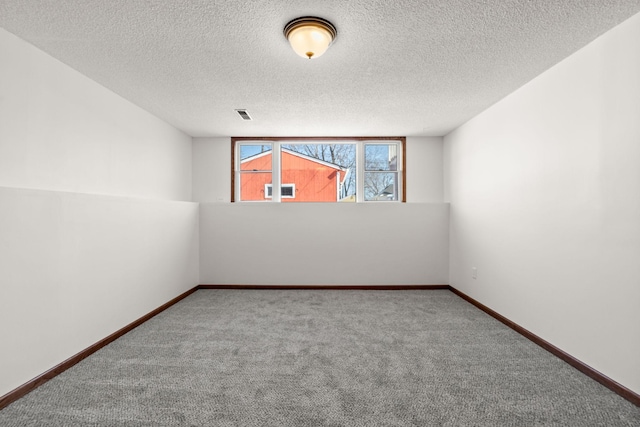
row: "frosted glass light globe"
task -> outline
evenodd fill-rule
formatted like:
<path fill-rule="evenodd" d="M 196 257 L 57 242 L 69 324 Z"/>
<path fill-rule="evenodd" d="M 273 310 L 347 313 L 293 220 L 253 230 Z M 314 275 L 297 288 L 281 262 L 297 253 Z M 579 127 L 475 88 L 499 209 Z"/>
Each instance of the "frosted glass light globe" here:
<path fill-rule="evenodd" d="M 319 57 L 326 52 L 333 39 L 330 33 L 326 29 L 311 25 L 295 28 L 289 35 L 289 41 L 294 51 L 300 56 L 304 58 L 314 59 Z"/>
<path fill-rule="evenodd" d="M 289 22 L 284 29 L 284 34 L 294 51 L 303 58 L 314 59 L 323 55 L 335 39 L 337 32 L 333 24 L 321 18 L 308 16 L 295 19 Z"/>

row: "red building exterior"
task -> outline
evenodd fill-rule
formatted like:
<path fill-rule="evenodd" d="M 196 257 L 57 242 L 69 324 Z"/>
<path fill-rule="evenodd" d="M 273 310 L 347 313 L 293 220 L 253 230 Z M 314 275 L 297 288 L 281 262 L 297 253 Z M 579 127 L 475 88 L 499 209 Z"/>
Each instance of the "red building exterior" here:
<path fill-rule="evenodd" d="M 281 156 L 282 180 L 282 202 L 336 202 L 344 196 L 344 185 L 349 169 L 283 148 Z M 240 189 L 241 201 L 262 201 L 271 199 L 271 190 L 272 176 L 271 172 L 272 152 L 268 151 L 247 158 L 241 161 L 240 170 L 240 176 L 241 184 Z"/>

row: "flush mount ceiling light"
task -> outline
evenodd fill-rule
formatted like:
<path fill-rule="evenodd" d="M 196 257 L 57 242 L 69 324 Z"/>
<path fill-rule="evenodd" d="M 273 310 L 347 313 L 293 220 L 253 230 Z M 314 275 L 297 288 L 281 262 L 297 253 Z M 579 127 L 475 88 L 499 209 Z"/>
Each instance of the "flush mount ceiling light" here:
<path fill-rule="evenodd" d="M 328 48 L 336 38 L 337 31 L 333 24 L 326 20 L 318 17 L 307 16 L 294 19 L 287 24 L 284 28 L 284 34 L 287 39 L 296 53 L 303 58 L 314 59 L 320 57 Z"/>

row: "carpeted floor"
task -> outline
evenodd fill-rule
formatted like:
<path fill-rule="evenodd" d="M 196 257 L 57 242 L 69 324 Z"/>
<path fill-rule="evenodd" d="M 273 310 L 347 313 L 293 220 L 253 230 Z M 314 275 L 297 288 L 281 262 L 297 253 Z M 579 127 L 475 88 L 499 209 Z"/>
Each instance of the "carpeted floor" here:
<path fill-rule="evenodd" d="M 533 426 L 540 425 L 583 426 L 640 426 L 640 408 L 626 401 L 448 291 L 200 290 L 1 411 L 0 426 L 425 426 Z"/>

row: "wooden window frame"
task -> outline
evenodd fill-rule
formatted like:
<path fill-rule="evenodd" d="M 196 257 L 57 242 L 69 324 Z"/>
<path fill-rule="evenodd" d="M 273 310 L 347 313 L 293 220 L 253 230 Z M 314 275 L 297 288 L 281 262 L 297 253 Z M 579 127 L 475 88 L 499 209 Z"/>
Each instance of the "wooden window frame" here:
<path fill-rule="evenodd" d="M 391 137 L 231 137 L 231 194 L 230 201 L 235 203 L 236 157 L 236 144 L 244 142 L 258 142 L 262 141 L 275 142 L 280 142 L 323 143 L 329 143 L 333 141 L 347 142 L 351 141 L 356 142 L 367 141 L 375 142 L 394 141 L 400 143 L 402 151 L 402 167 L 401 171 L 402 192 L 397 202 L 406 203 L 406 137 L 402 136 L 395 136 Z M 361 203 L 377 203 L 374 201 L 364 201 Z M 377 202 L 380 203 L 390 203 L 388 202 Z"/>

